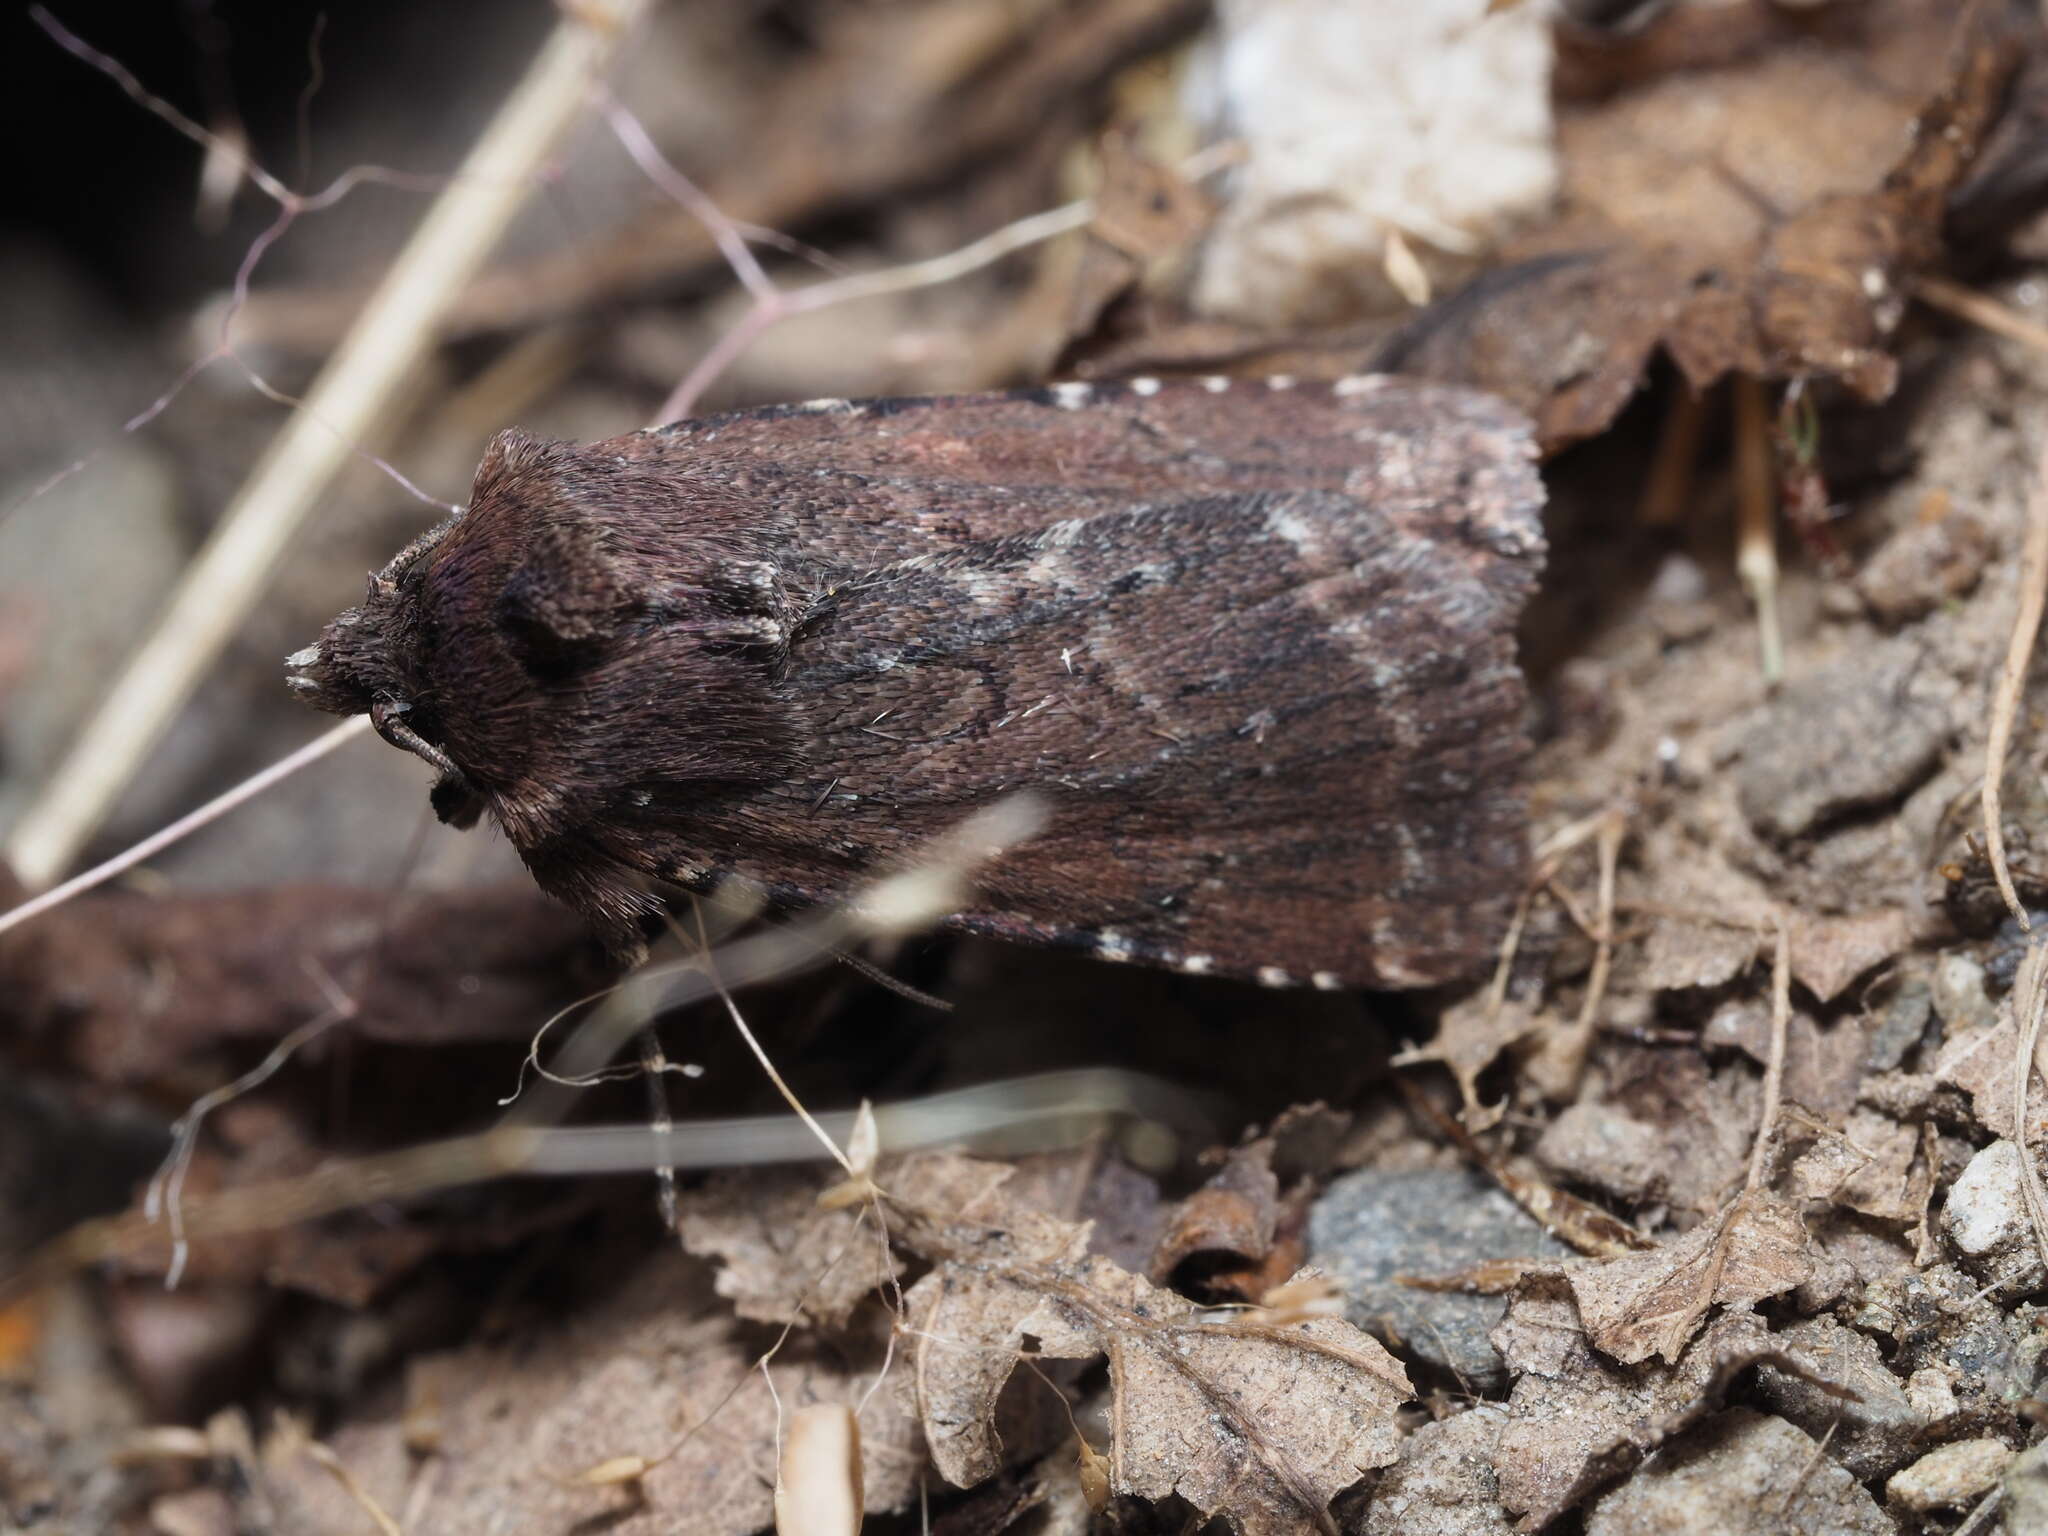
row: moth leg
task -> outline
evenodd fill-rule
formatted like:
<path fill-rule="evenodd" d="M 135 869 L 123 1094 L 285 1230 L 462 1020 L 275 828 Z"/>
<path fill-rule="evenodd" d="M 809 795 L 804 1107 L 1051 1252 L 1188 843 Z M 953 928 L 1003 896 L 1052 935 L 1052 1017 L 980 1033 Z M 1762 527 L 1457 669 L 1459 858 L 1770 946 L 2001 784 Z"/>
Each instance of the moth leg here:
<path fill-rule="evenodd" d="M 373 728 L 389 745 L 414 754 L 438 769 L 446 780 L 452 780 L 466 791 L 468 787 L 465 777 L 445 752 L 403 722 L 402 716 L 410 711 L 411 705 L 397 701 L 377 700 L 371 704 L 369 713 Z"/>

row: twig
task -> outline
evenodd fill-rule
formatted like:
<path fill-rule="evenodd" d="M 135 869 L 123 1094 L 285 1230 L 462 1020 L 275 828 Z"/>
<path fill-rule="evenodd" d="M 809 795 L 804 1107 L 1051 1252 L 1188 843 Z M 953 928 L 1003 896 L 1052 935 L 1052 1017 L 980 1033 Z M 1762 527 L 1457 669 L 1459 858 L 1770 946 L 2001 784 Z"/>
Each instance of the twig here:
<path fill-rule="evenodd" d="M 273 442 L 181 581 L 153 636 L 135 653 L 39 799 L 13 830 L 8 852 L 23 880 L 41 886 L 60 872 L 98 824 L 254 603 L 291 536 L 350 455 L 352 441 L 370 431 L 382 407 L 435 342 L 438 317 L 481 266 L 587 98 L 589 86 L 631 32 L 649 0 L 587 0 L 569 9 L 451 182 L 441 192 L 347 337 Z"/>
<path fill-rule="evenodd" d="M 267 1081 L 302 1048 L 336 1025 L 357 1015 L 355 1000 L 345 998 L 287 1034 L 256 1066 L 229 1083 L 202 1094 L 172 1126 L 173 1148 L 150 1181 L 144 1198 L 144 1215 L 152 1221 L 163 1216 L 171 1241 L 171 1257 L 162 1280 L 165 1291 L 176 1291 L 189 1257 L 189 1244 L 185 1231 L 183 1213 L 183 1189 L 199 1133 L 207 1114 Z"/>
<path fill-rule="evenodd" d="M 1983 329 L 2041 350 L 2048 351 L 2048 328 L 1987 295 L 1940 277 L 1924 274 L 1913 283 L 1913 295 L 1932 307 L 1972 323 Z"/>
<path fill-rule="evenodd" d="M 2004 842 L 2001 796 L 2004 768 L 2048 594 L 2048 451 L 2044 451 L 2029 498 L 2018 580 L 2018 601 L 2006 654 L 1994 689 L 1986 738 L 1986 759 L 1981 800 L 1988 857 L 1999 891 L 2023 932 L 2032 926 L 2020 902 L 2010 874 Z"/>
<path fill-rule="evenodd" d="M 633 114 L 615 98 L 605 99 L 605 118 L 627 153 L 654 184 L 702 223 L 739 280 L 754 298 L 749 309 L 692 368 L 662 404 L 649 426 L 658 427 L 688 416 L 707 387 L 761 335 L 787 318 L 842 303 L 951 282 L 1030 246 L 1086 226 L 1096 213 L 1093 199 L 1083 199 L 1015 221 L 947 254 L 874 272 L 850 274 L 793 290 L 779 289 L 761 267 L 748 245 L 748 230 L 731 219 L 662 154 Z M 1179 173 L 1194 180 L 1224 168 L 1239 156 L 1239 146 L 1226 142 L 1203 150 L 1182 163 Z"/>
<path fill-rule="evenodd" d="M 204 805 L 102 863 L 0 915 L 0 935 L 125 872 L 370 729 L 368 716 L 352 717 L 271 766 L 256 773 Z"/>

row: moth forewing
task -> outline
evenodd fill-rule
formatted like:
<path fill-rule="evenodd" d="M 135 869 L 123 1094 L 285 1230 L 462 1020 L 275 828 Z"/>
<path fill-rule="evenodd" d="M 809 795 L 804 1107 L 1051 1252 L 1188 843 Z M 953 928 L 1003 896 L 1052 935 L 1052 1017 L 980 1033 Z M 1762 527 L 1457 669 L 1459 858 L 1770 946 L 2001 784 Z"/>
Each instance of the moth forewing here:
<path fill-rule="evenodd" d="M 433 707 L 406 715 L 505 827 L 539 879 L 631 945 L 649 880 L 742 875 L 785 902 L 826 901 L 1003 793 L 1028 786 L 1047 799 L 1047 831 L 992 864 L 962 929 L 1087 948 L 1102 957 L 1284 984 L 1418 986 L 1460 975 L 1491 951 L 1527 863 L 1518 775 L 1525 749 L 1513 627 L 1541 565 L 1540 491 L 1528 426 L 1503 404 L 1472 392 L 1383 378 L 1320 386 L 1211 380 L 1063 386 L 1016 394 L 775 407 L 582 446 L 503 438 L 483 466 L 469 514 L 421 550 L 399 603 L 344 614 L 300 673 L 305 694 L 330 709 L 403 685 L 432 693 Z M 368 657 L 409 682 L 344 674 L 347 659 Z"/>

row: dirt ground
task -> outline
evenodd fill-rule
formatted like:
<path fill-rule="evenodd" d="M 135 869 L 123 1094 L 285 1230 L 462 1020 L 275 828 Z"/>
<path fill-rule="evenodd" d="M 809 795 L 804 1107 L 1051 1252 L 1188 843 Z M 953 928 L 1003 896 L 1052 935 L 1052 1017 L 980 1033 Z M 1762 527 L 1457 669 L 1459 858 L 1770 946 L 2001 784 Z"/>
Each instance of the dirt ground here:
<path fill-rule="evenodd" d="M 303 1533 L 1317 1531 L 1413 1536 L 2048 1532 L 2048 1192 L 2048 949 L 2048 683 L 2033 656 L 2048 572 L 2048 49 L 2036 6 L 1906 0 L 1357 5 L 1338 0 L 781 0 L 554 7 L 95 8 L 17 18 L 14 142 L 37 144 L 0 255 L 0 1532 Z M 1383 372 L 1488 392 L 1527 417 L 1545 488 L 1543 577 L 1519 622 L 1528 872 L 1489 926 L 1475 892 L 1470 975 L 1407 993 L 1271 987 L 945 933 L 943 891 L 915 925 L 684 899 L 639 977 L 534 884 L 500 831 L 437 822 L 428 767 L 363 733 L 97 888 L 19 921 L 4 913 L 278 761 L 331 725 L 290 696 L 283 667 L 397 550 L 460 501 L 499 428 L 583 442 L 685 415 L 811 400 L 1206 378 L 1318 385 Z M 513 187 L 508 223 L 385 354 L 376 397 L 353 416 L 322 373 L 432 207 Z M 560 132 L 514 169 L 457 167 L 537 76 L 556 29 L 586 52 L 558 85 Z M 253 494 L 289 421 L 335 423 L 349 446 L 292 497 Z M 158 724 L 120 745 L 118 716 L 141 655 Z M 259 515 L 277 554 L 229 566 L 221 533 Z"/>

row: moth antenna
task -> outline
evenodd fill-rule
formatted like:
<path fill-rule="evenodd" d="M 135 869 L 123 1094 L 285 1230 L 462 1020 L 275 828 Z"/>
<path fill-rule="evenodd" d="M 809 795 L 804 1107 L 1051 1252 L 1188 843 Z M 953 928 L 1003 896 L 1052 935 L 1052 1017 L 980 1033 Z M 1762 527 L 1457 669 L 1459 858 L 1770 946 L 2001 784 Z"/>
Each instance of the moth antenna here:
<path fill-rule="evenodd" d="M 833 948 L 831 952 L 835 959 L 874 983 L 910 1001 L 940 1012 L 952 1012 L 956 1006 L 951 1002 L 915 987 L 888 973 L 885 969 L 843 948 Z"/>

